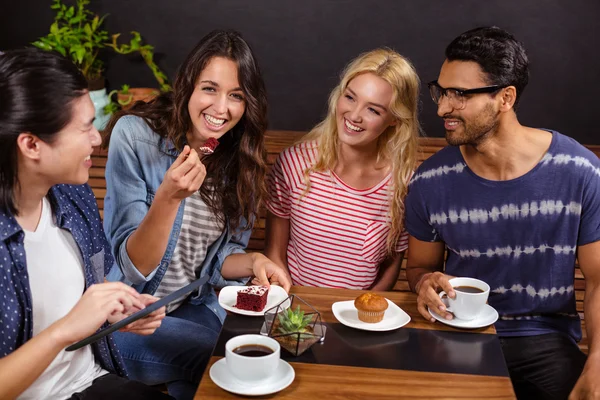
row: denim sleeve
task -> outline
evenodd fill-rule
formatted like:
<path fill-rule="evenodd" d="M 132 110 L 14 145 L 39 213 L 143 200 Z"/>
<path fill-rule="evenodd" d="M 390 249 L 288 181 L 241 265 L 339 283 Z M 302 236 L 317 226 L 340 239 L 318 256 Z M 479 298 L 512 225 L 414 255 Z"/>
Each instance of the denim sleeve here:
<path fill-rule="evenodd" d="M 137 155 L 133 138 L 136 128 L 127 117 L 123 117 L 116 124 L 111 134 L 105 175 L 107 191 L 104 203 L 104 228 L 121 274 L 116 271 L 111 271 L 110 279 L 123 281 L 129 284 L 140 284 L 150 281 L 156 272 L 157 267 L 146 277 L 140 273 L 131 260 L 127 252 L 127 241 L 130 236 L 137 228 L 149 210 L 147 186 L 143 176 L 140 161 Z"/>
<path fill-rule="evenodd" d="M 235 232 L 232 235 L 229 241 L 220 248 L 216 256 L 216 268 L 214 268 L 209 283 L 215 287 L 220 288 L 231 285 L 244 285 L 248 282 L 250 277 L 238 279 L 239 280 L 227 280 L 221 276 L 221 269 L 225 260 L 229 255 L 236 254 L 244 254 L 252 232 L 252 227 L 244 230 L 240 228 Z"/>

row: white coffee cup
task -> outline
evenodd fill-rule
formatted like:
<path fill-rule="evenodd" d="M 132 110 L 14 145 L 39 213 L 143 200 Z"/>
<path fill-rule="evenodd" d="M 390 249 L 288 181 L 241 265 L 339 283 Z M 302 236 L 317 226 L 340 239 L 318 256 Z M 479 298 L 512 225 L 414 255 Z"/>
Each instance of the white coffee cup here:
<path fill-rule="evenodd" d="M 225 349 L 226 365 L 228 369 L 235 378 L 246 383 L 258 383 L 268 378 L 274 374 L 279 364 L 280 358 L 280 346 L 277 341 L 269 337 L 257 334 L 247 334 L 234 337 L 226 342 Z M 262 356 L 254 357 L 235 353 L 234 350 L 242 346 L 248 345 L 255 345 L 264 346 L 272 350 L 272 353 Z"/>
<path fill-rule="evenodd" d="M 440 298 L 447 297 L 448 305 L 446 310 L 451 313 L 457 318 L 463 320 L 473 320 L 481 313 L 488 299 L 490 288 L 488 284 L 483 281 L 473 278 L 466 278 L 460 277 L 450 279 L 449 282 L 454 289 L 455 297 L 454 299 L 448 297 L 444 291 L 439 293 Z M 481 290 L 480 292 L 472 293 L 455 289 L 461 287 L 469 287 Z"/>

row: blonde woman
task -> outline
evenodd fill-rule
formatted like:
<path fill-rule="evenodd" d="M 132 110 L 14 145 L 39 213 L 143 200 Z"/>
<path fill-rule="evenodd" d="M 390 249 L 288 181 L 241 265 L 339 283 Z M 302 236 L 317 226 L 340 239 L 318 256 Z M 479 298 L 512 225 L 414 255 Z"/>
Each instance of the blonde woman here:
<path fill-rule="evenodd" d="M 390 49 L 376 49 L 353 60 L 343 72 L 341 82 L 330 94 L 328 116 L 297 144 L 281 153 L 266 181 L 269 189 L 266 246 L 266 256 L 288 270 L 295 285 L 381 290 L 391 290 L 397 280 L 408 237 L 404 229 L 404 199 L 416 161 L 417 139 L 420 131 L 417 115 L 419 92 L 419 80 L 414 68 L 407 59 Z"/>

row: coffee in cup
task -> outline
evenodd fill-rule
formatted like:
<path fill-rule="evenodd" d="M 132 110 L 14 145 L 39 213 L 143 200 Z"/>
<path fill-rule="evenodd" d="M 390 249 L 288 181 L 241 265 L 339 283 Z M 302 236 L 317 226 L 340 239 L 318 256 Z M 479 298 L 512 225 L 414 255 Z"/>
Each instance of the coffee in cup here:
<path fill-rule="evenodd" d="M 266 336 L 255 334 L 247 334 L 234 337 L 226 342 L 225 349 L 226 365 L 233 377 L 245 383 L 259 383 L 273 375 L 278 367 L 280 360 L 280 344 L 275 340 Z"/>
<path fill-rule="evenodd" d="M 488 299 L 490 288 L 488 284 L 480 280 L 473 278 L 453 278 L 448 281 L 452 286 L 455 293 L 455 299 L 447 297 L 448 304 L 447 311 L 452 313 L 457 318 L 463 320 L 473 320 L 481 313 Z M 443 291 L 439 294 L 442 299 L 447 294 Z"/>

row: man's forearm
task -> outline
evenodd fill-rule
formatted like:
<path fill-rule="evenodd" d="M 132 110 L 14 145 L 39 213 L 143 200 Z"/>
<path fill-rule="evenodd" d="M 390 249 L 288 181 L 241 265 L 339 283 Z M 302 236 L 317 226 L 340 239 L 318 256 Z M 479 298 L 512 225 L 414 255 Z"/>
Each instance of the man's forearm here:
<path fill-rule="evenodd" d="M 407 276 L 407 280 L 409 284 L 410 289 L 414 292 L 416 292 L 418 288 L 417 285 L 425 275 L 439 270 L 435 268 L 430 268 L 411 266 L 407 266 L 406 272 Z"/>
<path fill-rule="evenodd" d="M 600 286 L 596 285 L 589 287 L 592 285 L 586 285 L 586 289 L 584 303 L 584 315 L 589 347 L 588 361 L 591 359 L 597 359 L 596 362 L 600 362 L 600 318 L 595 310 L 600 310 Z"/>

